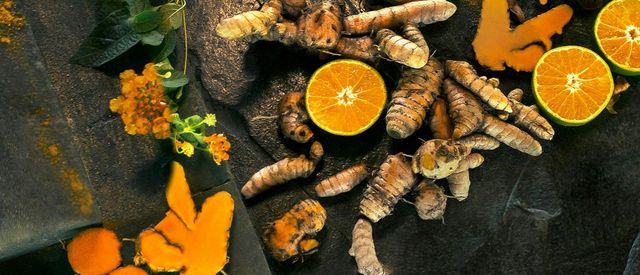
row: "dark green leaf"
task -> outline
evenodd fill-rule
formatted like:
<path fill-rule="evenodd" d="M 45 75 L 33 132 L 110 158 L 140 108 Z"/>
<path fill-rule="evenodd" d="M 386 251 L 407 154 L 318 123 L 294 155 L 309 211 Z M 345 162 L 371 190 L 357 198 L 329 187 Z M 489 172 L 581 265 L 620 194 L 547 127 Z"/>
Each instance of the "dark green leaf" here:
<path fill-rule="evenodd" d="M 156 46 L 162 44 L 164 37 L 164 35 L 163 35 L 157 31 L 150 31 L 150 32 L 139 34 L 142 43 L 147 45 Z"/>
<path fill-rule="evenodd" d="M 96 21 L 99 21 L 98 22 L 103 20 L 111 14 L 119 10 L 125 8 L 126 10 L 126 3 L 122 0 L 99 0 L 97 4 L 96 15 Z"/>
<path fill-rule="evenodd" d="M 185 119 L 185 123 L 191 127 L 194 127 L 202 122 L 203 119 L 198 115 L 194 115 Z"/>
<path fill-rule="evenodd" d="M 162 15 L 160 12 L 152 10 L 145 10 L 140 13 L 134 16 L 132 20 L 131 25 L 134 31 L 138 33 L 144 33 L 149 32 L 153 30 L 161 23 L 162 19 Z"/>
<path fill-rule="evenodd" d="M 173 70 L 171 73 L 171 76 L 167 78 L 162 78 L 162 83 L 164 87 L 173 88 L 178 88 L 186 85 L 189 81 L 188 79 L 182 72 Z"/>
<path fill-rule="evenodd" d="M 103 20 L 98 23 L 89 36 L 85 40 L 73 56 L 70 62 L 90 67 L 97 67 L 115 58 L 125 52 L 139 42 L 140 38 L 131 28 L 127 22 L 129 15 L 128 11 L 124 6 L 106 16 Z"/>
<path fill-rule="evenodd" d="M 157 63 L 162 61 L 166 59 L 175 49 L 176 43 L 176 35 L 174 31 L 169 31 L 165 36 L 163 41 L 161 45 L 155 47 L 150 51 L 153 58 L 153 61 Z"/>
<path fill-rule="evenodd" d="M 183 22 L 182 20 L 183 6 L 173 3 L 168 3 L 159 7 L 159 10 L 163 15 L 161 26 L 159 27 L 160 31 L 165 31 L 167 32 L 171 30 L 175 30 L 181 27 Z"/>
<path fill-rule="evenodd" d="M 199 139 L 198 138 L 197 136 L 191 133 L 183 133 L 179 136 L 184 140 L 193 144 L 193 143 L 197 143 Z"/>
<path fill-rule="evenodd" d="M 182 121 L 175 122 L 177 121 L 173 121 L 172 124 L 172 125 L 175 130 L 175 132 L 181 132 L 183 131 L 185 127 L 184 123 L 180 122 Z"/>
<path fill-rule="evenodd" d="M 151 3 L 147 0 L 125 0 L 127 3 L 128 9 L 130 13 L 131 16 L 134 16 L 149 8 L 151 8 Z"/>

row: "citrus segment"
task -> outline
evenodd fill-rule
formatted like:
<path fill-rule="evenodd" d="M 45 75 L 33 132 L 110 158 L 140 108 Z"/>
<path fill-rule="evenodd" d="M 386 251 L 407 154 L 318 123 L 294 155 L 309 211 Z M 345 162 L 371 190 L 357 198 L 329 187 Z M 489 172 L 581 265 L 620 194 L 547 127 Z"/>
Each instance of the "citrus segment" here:
<path fill-rule="evenodd" d="M 585 124 L 594 118 L 604 109 L 611 97 L 613 89 L 613 79 L 608 66 L 604 60 L 591 50 L 576 46 L 566 46 L 553 49 L 545 54 L 536 65 L 533 75 L 533 85 L 534 95 L 540 107 L 558 123 L 565 125 L 574 126 Z"/>
<path fill-rule="evenodd" d="M 371 127 L 379 117 L 384 107 L 386 100 L 386 88 L 382 78 L 375 69 L 364 63 L 352 60 L 336 60 L 321 67 L 313 74 L 307 88 L 305 99 L 307 110 L 313 122 L 322 129 L 336 135 L 350 136 L 358 134 Z"/>
<path fill-rule="evenodd" d="M 640 0 L 616 0 L 611 2 L 601 10 L 596 20 L 594 30 L 597 42 L 600 49 L 612 64 L 612 68 L 617 72 L 626 75 L 640 75 Z"/>

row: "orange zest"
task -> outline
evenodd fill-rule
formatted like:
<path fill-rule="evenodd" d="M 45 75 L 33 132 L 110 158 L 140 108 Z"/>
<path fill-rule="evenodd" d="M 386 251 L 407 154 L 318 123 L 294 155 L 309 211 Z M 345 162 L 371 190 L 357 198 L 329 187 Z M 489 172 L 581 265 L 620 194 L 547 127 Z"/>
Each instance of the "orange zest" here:
<path fill-rule="evenodd" d="M 596 40 L 601 50 L 612 64 L 612 69 L 617 72 L 624 75 L 640 75 L 640 0 L 616 0 L 611 2 L 601 10 L 596 21 L 594 29 Z"/>
<path fill-rule="evenodd" d="M 363 62 L 343 59 L 331 62 L 318 69 L 312 76 L 306 91 L 305 101 L 308 113 L 314 123 L 323 130 L 333 134 L 345 136 L 352 136 L 363 132 L 372 126 L 380 116 L 385 105 L 387 94 L 383 79 L 376 70 Z"/>
<path fill-rule="evenodd" d="M 536 65 L 533 75 L 533 85 L 534 95 L 540 107 L 558 123 L 570 126 L 576 126 L 584 124 L 592 120 L 605 108 L 613 93 L 613 79 L 608 66 L 604 60 L 591 50 L 577 46 L 566 46 L 553 49 L 545 54 Z"/>

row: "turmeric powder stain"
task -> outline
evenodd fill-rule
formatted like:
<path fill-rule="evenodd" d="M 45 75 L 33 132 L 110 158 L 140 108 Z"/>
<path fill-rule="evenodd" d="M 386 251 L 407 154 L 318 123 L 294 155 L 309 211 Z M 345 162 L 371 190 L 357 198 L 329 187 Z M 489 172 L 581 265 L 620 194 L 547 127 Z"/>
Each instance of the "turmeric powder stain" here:
<path fill-rule="evenodd" d="M 16 14 L 13 10 L 15 6 L 13 0 L 0 0 L 0 44 L 10 44 L 13 40 L 10 34 L 16 30 L 20 29 L 24 24 L 24 17 Z"/>
<path fill-rule="evenodd" d="M 38 136 L 37 139 L 37 145 L 49 160 L 50 165 L 58 171 L 58 175 L 64 184 L 69 188 L 72 193 L 72 202 L 80 214 L 84 216 L 90 216 L 93 212 L 94 201 L 93 196 L 90 190 L 87 186 L 81 179 L 77 171 L 66 162 L 60 145 L 54 142 L 51 136 L 50 120 L 46 114 L 44 114 L 42 108 L 35 111 L 36 115 L 45 117 L 40 123 L 36 130 Z"/>
<path fill-rule="evenodd" d="M 562 4 L 532 19 L 524 22 L 511 31 L 507 0 L 484 0 L 481 13 L 481 17 L 476 36 L 473 42 L 473 46 L 478 62 L 492 70 L 497 71 L 505 70 L 505 65 L 519 71 L 532 71 L 535 65 L 545 52 L 552 47 L 551 38 L 556 33 L 561 34 L 563 28 L 571 19 L 573 11 L 569 5 Z"/>

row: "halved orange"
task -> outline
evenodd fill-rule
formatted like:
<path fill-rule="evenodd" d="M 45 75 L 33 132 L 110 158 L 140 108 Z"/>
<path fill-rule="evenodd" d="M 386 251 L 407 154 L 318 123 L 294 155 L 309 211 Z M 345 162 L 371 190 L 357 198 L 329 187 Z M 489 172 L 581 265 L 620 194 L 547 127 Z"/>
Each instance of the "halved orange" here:
<path fill-rule="evenodd" d="M 343 59 L 330 62 L 317 70 L 312 76 L 307 87 L 305 101 L 307 110 L 311 119 L 318 127 L 332 134 L 344 136 L 352 136 L 361 133 L 369 128 L 376 122 L 385 106 L 387 93 L 383 79 L 375 69 L 364 63 L 359 61 Z"/>
<path fill-rule="evenodd" d="M 624 75 L 640 75 L 640 0 L 613 0 L 600 11 L 594 26 L 595 37 L 599 47 L 611 64 L 614 71 Z"/>
<path fill-rule="evenodd" d="M 565 46 L 550 50 L 541 57 L 536 66 L 533 73 L 533 87 L 534 95 L 541 109 L 547 113 L 557 123 L 568 126 L 577 126 L 582 125 L 594 119 L 606 106 L 612 96 L 614 84 L 611 72 L 606 62 L 594 52 L 586 48 L 577 46 Z"/>

